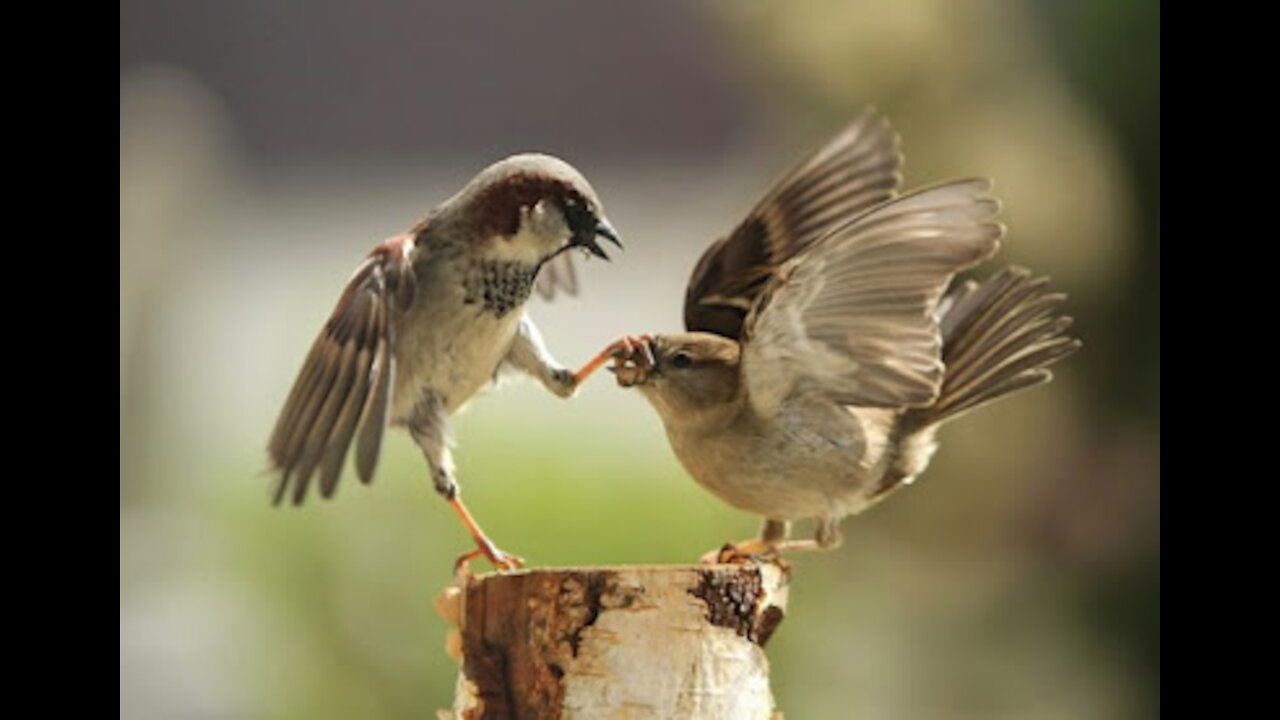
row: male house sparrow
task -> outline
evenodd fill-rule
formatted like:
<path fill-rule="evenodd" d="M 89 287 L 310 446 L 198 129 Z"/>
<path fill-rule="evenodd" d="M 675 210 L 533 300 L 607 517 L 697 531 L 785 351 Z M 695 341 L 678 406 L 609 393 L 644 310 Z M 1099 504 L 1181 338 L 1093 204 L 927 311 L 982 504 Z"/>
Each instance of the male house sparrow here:
<path fill-rule="evenodd" d="M 607 260 L 596 236 L 622 247 L 587 179 L 567 163 L 548 155 L 522 154 L 492 164 L 405 233 L 390 238 L 377 245 L 355 271 L 309 353 L 280 414 L 268 446 L 272 468 L 280 474 L 273 496 L 277 505 L 289 494 L 294 504 L 301 504 L 314 477 L 322 497 L 332 496 L 353 439 L 357 474 L 364 483 L 372 481 L 385 426 L 404 426 L 425 455 L 435 489 L 451 504 L 479 547 L 458 559 L 460 565 L 482 554 L 502 570 L 519 567 L 523 561 L 498 549 L 485 535 L 460 500 L 450 449 L 449 418 L 501 371 L 514 370 L 536 377 L 548 390 L 564 398 L 573 394 L 581 379 L 554 361 L 523 305 L 536 285 L 546 297 L 559 288 L 573 294 L 577 285 L 567 251 L 575 247 Z"/>
<path fill-rule="evenodd" d="M 731 234 L 708 247 L 692 274 L 685 302 L 686 333 L 623 338 L 611 346 L 618 384 L 637 387 L 659 414 L 675 455 L 696 481 L 733 506 L 764 516 L 762 535 L 705 557 L 708 562 L 776 551 L 835 548 L 843 540 L 838 526 L 844 517 L 863 511 L 923 472 L 936 448 L 935 431 L 942 422 L 1007 393 L 1050 380 L 1047 366 L 1079 348 L 1079 341 L 1063 336 L 1072 319 L 1053 315 L 1064 298 L 1021 269 L 1006 269 L 981 285 L 968 281 L 943 300 L 954 274 L 985 260 L 997 250 L 1004 227 L 992 221 L 999 208 L 985 179 L 966 179 L 899 195 L 901 155 L 887 123 L 866 111 L 821 149 L 785 174 Z M 787 540 L 792 520 L 815 517 L 817 534 L 813 540 Z"/>

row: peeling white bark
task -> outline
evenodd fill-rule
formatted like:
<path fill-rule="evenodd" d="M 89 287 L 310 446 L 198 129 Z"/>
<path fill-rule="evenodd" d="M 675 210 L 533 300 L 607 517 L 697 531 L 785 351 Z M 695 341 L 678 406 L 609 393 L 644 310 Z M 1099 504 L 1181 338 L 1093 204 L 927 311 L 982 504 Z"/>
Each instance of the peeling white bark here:
<path fill-rule="evenodd" d="M 581 569 L 546 569 L 468 578 L 442 594 L 436 605 L 444 618 L 457 626 L 446 645 L 462 665 L 451 716 L 459 720 L 506 717 L 573 718 L 610 718 L 767 719 L 776 717 L 769 681 L 769 665 L 763 647 L 785 611 L 788 572 L 773 564 L 700 566 L 633 566 Z"/>

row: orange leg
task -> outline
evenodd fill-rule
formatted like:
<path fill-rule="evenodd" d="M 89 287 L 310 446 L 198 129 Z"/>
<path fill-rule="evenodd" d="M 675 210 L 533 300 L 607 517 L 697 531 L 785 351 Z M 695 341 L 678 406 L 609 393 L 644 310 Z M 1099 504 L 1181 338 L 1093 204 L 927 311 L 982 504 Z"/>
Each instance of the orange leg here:
<path fill-rule="evenodd" d="M 457 495 L 456 494 L 447 501 L 458 515 L 466 529 L 470 533 L 478 547 L 460 556 L 455 562 L 454 569 L 455 573 L 466 568 L 470 561 L 482 556 L 486 558 L 497 568 L 502 571 L 512 571 L 524 567 L 524 560 L 517 556 L 509 554 L 496 547 L 483 531 Z"/>
<path fill-rule="evenodd" d="M 611 343 L 573 375 L 575 384 L 580 384 L 612 358 L 633 356 L 637 350 L 643 353 L 650 366 L 653 364 L 652 354 L 648 345 L 654 339 L 648 334 L 637 336 L 627 336 Z"/>

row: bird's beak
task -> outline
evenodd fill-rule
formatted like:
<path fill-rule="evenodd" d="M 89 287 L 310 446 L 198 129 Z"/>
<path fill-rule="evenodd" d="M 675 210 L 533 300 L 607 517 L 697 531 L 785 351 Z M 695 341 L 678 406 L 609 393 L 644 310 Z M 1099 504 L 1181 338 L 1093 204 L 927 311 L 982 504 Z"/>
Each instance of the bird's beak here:
<path fill-rule="evenodd" d="M 577 236 L 572 244 L 584 248 L 593 255 L 607 261 L 609 258 L 597 241 L 596 237 L 602 237 L 611 242 L 620 249 L 623 247 L 613 227 L 605 219 L 598 219 L 594 229 L 590 235 L 584 234 Z"/>

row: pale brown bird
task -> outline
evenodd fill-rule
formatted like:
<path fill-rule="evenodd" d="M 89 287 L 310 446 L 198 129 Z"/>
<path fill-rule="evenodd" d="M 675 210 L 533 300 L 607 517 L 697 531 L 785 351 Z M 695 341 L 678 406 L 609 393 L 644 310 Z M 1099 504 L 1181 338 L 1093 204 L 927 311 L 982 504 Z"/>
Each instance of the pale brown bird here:
<path fill-rule="evenodd" d="M 449 417 L 505 371 L 531 375 L 557 396 L 572 396 L 582 378 L 554 361 L 524 305 L 535 287 L 548 298 L 558 290 L 575 293 L 577 283 L 568 251 L 575 248 L 607 260 L 597 236 L 621 246 L 594 190 L 578 171 L 563 161 L 547 155 L 523 154 L 492 164 L 410 229 L 377 245 L 354 273 L 306 359 L 280 415 L 268 445 L 272 468 L 279 473 L 273 502 L 288 498 L 301 505 L 314 479 L 323 498 L 334 494 L 349 449 L 354 441 L 356 475 L 367 484 L 373 479 L 384 429 L 389 425 L 405 427 L 425 455 L 434 486 L 456 511 L 478 546 L 457 560 L 461 564 L 481 554 L 502 570 L 520 567 L 522 560 L 495 547 L 460 500 L 450 449 Z"/>
<path fill-rule="evenodd" d="M 924 471 L 937 447 L 934 434 L 941 423 L 1008 393 L 1050 380 L 1048 366 L 1079 348 L 1079 342 L 1063 334 L 1072 320 L 1054 315 L 1064 298 L 1024 270 L 1008 268 L 981 285 L 966 281 L 944 300 L 943 295 L 955 274 L 988 258 L 997 250 L 1004 228 L 993 220 L 999 208 L 986 180 L 969 178 L 899 195 L 901 156 L 887 122 L 866 111 L 821 149 L 784 175 L 730 235 L 710 246 L 692 273 L 685 302 L 686 333 L 624 338 L 609 347 L 619 385 L 638 388 L 659 414 L 676 457 L 697 482 L 732 505 L 766 518 L 760 538 L 725 546 L 706 560 L 789 550 L 834 548 L 841 543 L 841 519 L 865 510 Z M 788 540 L 791 521 L 814 517 L 817 531 L 813 540 Z"/>

